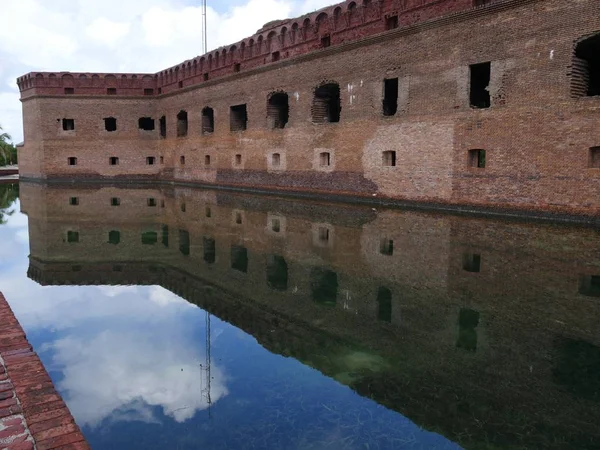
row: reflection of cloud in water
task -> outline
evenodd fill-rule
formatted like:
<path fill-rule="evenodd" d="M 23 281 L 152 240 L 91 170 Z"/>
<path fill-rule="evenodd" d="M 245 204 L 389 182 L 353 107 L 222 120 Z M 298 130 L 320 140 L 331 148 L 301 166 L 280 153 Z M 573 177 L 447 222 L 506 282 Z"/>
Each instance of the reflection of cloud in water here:
<path fill-rule="evenodd" d="M 205 385 L 205 372 L 201 370 L 202 355 L 198 348 L 179 341 L 179 336 L 169 336 L 169 326 L 163 331 L 154 329 L 127 331 L 106 330 L 88 339 L 71 336 L 52 343 L 53 363 L 63 367 L 63 377 L 58 386 L 75 417 L 81 425 L 96 425 L 106 418 L 131 420 L 156 421 L 147 405 L 163 407 L 164 414 L 179 422 L 192 418 L 196 412 L 208 408 L 206 396 L 202 390 Z M 212 364 L 211 400 L 215 402 L 227 393 L 222 372 Z"/>

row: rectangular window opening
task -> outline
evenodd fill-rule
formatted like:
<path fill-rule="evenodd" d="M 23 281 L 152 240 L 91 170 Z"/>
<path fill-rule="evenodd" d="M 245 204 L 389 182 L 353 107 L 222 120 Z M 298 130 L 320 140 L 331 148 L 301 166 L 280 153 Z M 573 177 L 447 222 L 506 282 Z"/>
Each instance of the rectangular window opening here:
<path fill-rule="evenodd" d="M 398 105 L 398 99 L 399 87 L 398 78 L 393 78 L 391 79 L 385 79 L 384 82 L 383 114 L 385 116 L 393 116 L 397 113 Z"/>
<path fill-rule="evenodd" d="M 281 224 L 280 219 L 272 219 L 271 224 L 271 228 L 273 232 L 278 233 L 280 232 L 281 228 Z"/>
<path fill-rule="evenodd" d="M 207 107 L 202 110 L 202 134 L 209 134 L 214 132 L 214 111 L 211 107 Z"/>
<path fill-rule="evenodd" d="M 183 88 L 183 81 L 179 81 L 178 86 L 179 88 Z"/>
<path fill-rule="evenodd" d="M 235 63 L 233 67 L 234 73 L 236 73 L 240 72 L 241 68 L 241 64 L 239 63 Z"/>
<path fill-rule="evenodd" d="M 398 28 L 399 23 L 398 20 L 398 16 L 396 15 L 392 16 L 390 16 L 386 18 L 386 30 L 390 30 Z"/>
<path fill-rule="evenodd" d="M 214 239 L 207 237 L 203 237 L 203 247 L 204 253 L 203 257 L 204 261 L 208 264 L 213 264 L 216 260 L 216 244 Z"/>
<path fill-rule="evenodd" d="M 115 88 L 107 88 L 107 94 L 110 95 L 116 95 L 117 93 L 117 89 Z"/>
<path fill-rule="evenodd" d="M 579 293 L 586 296 L 593 297 L 600 297 L 600 275 L 581 275 L 580 280 Z"/>
<path fill-rule="evenodd" d="M 188 132 L 188 113 L 183 110 L 178 113 L 177 118 L 177 136 L 179 137 L 183 137 L 187 136 Z"/>
<path fill-rule="evenodd" d="M 75 231 L 67 231 L 67 242 L 70 243 L 78 243 L 79 241 L 79 232 Z"/>
<path fill-rule="evenodd" d="M 113 132 L 117 130 L 117 122 L 116 118 L 112 117 L 102 119 L 104 120 L 105 130 L 108 132 Z"/>
<path fill-rule="evenodd" d="M 280 59 L 280 52 L 278 51 L 272 53 L 272 61 L 275 62 L 279 61 Z"/>
<path fill-rule="evenodd" d="M 272 166 L 276 167 L 280 166 L 281 162 L 281 157 L 279 153 L 276 153 L 272 154 L 272 162 L 271 160 Z"/>
<path fill-rule="evenodd" d="M 211 158 L 210 155 L 205 155 L 205 157 L 204 162 L 206 166 L 210 166 L 211 162 Z"/>
<path fill-rule="evenodd" d="M 79 205 L 79 198 L 77 197 L 70 197 L 70 201 L 69 203 L 74 206 Z"/>
<path fill-rule="evenodd" d="M 239 131 L 243 131 L 247 129 L 247 120 L 248 122 L 247 113 L 247 108 L 246 104 L 231 106 L 230 111 L 230 129 L 232 132 Z"/>
<path fill-rule="evenodd" d="M 146 158 L 146 164 L 149 165 L 154 165 L 156 160 L 157 159 L 153 156 L 150 156 Z"/>
<path fill-rule="evenodd" d="M 463 270 L 473 273 L 479 273 L 481 269 L 481 255 L 477 254 L 469 253 L 465 253 L 463 256 Z"/>
<path fill-rule="evenodd" d="M 181 254 L 185 256 L 189 256 L 190 254 L 190 236 L 188 231 L 180 229 L 179 232 L 179 250 Z"/>
<path fill-rule="evenodd" d="M 315 89 L 311 111 L 312 119 L 313 123 L 336 123 L 340 121 L 341 111 L 341 96 L 339 84 L 333 83 L 328 83 L 322 85 Z"/>
<path fill-rule="evenodd" d="M 393 255 L 394 245 L 393 240 L 385 238 L 383 238 L 380 242 L 380 253 L 387 256 L 391 256 Z"/>
<path fill-rule="evenodd" d="M 319 157 L 320 165 L 321 166 L 323 167 L 330 166 L 330 153 L 326 152 L 322 152 Z"/>
<path fill-rule="evenodd" d="M 112 166 L 118 165 L 119 163 L 119 158 L 117 157 L 110 157 L 109 160 L 109 164 Z"/>
<path fill-rule="evenodd" d="M 138 128 L 145 131 L 151 131 L 155 129 L 155 120 L 150 117 L 140 117 L 138 121 Z"/>
<path fill-rule="evenodd" d="M 156 207 L 157 205 L 156 199 L 154 198 L 148 198 L 147 201 L 147 206 L 150 207 Z"/>
<path fill-rule="evenodd" d="M 153 245 L 157 243 L 158 241 L 158 236 L 157 232 L 151 231 L 146 231 L 148 232 L 143 232 L 141 236 L 141 240 L 143 245 Z"/>
<path fill-rule="evenodd" d="M 120 204 L 120 198 L 114 197 L 112 197 L 111 200 L 111 206 L 119 206 Z"/>
<path fill-rule="evenodd" d="M 386 166 L 391 167 L 395 167 L 396 165 L 396 152 L 394 151 L 384 151 L 383 154 L 383 165 Z"/>
<path fill-rule="evenodd" d="M 491 105 L 491 101 L 489 87 L 491 76 L 491 62 L 486 62 L 484 63 L 470 65 L 470 106 L 473 108 L 489 108 Z"/>
<path fill-rule="evenodd" d="M 63 118 L 62 121 L 62 127 L 64 131 L 71 131 L 75 130 L 75 123 L 74 119 L 69 119 Z"/>
<path fill-rule="evenodd" d="M 240 166 L 242 163 L 242 155 L 240 154 L 236 154 L 235 157 L 235 164 L 236 166 Z"/>
<path fill-rule="evenodd" d="M 161 138 L 166 138 L 167 132 L 166 116 L 162 116 L 159 120 L 160 134 Z"/>
<path fill-rule="evenodd" d="M 476 149 L 474 150 L 469 150 L 469 166 L 475 168 L 486 168 L 486 151 L 481 149 Z"/>
<path fill-rule="evenodd" d="M 185 156 L 181 155 L 183 156 L 180 156 L 180 163 L 181 165 L 185 165 Z"/>
<path fill-rule="evenodd" d="M 248 253 L 246 247 L 233 245 L 231 247 L 231 268 L 240 272 L 247 273 L 248 267 Z"/>
<path fill-rule="evenodd" d="M 209 75 L 208 73 L 204 73 L 203 76 L 203 81 L 208 81 L 209 79 Z"/>
<path fill-rule="evenodd" d="M 600 32 L 578 42 L 575 48 L 571 69 L 571 95 L 574 97 L 591 96 L 600 96 Z"/>
<path fill-rule="evenodd" d="M 330 46 L 331 44 L 331 40 L 329 35 L 328 35 L 321 38 L 321 47 L 326 48 Z"/>
<path fill-rule="evenodd" d="M 145 88 L 144 91 L 144 95 L 149 96 L 155 95 L 154 94 L 154 89 L 150 88 Z"/>
<path fill-rule="evenodd" d="M 288 94 L 283 92 L 275 92 L 268 98 L 267 107 L 267 116 L 268 124 L 271 129 L 282 129 L 286 127 L 289 119 L 289 101 Z"/>
<path fill-rule="evenodd" d="M 75 93 L 74 88 L 64 88 L 64 93 L 67 95 L 71 95 Z"/>
<path fill-rule="evenodd" d="M 212 214 L 211 208 L 207 206 L 205 209 L 205 217 L 210 218 L 211 218 Z"/>
<path fill-rule="evenodd" d="M 589 157 L 589 167 L 592 168 L 600 168 L 600 146 L 598 147 L 592 147 L 590 148 Z"/>
<path fill-rule="evenodd" d="M 69 166 L 73 166 L 77 165 L 77 158 L 75 157 L 69 157 L 68 160 L 68 164 Z"/>

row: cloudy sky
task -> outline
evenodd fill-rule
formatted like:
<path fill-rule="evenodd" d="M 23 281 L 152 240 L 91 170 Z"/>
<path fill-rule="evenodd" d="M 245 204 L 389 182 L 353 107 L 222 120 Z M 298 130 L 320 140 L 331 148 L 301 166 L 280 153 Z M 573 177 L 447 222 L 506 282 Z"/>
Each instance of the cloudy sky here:
<path fill-rule="evenodd" d="M 0 125 L 19 143 L 22 139 L 22 123 L 18 89 L 15 81 L 17 77 L 32 71 L 141 72 L 153 73 L 182 61 L 201 54 L 201 0 L 52 0 L 0 0 L 2 23 L 0 30 Z M 241 39 L 252 34 L 265 23 L 277 19 L 297 16 L 337 2 L 336 0 L 208 0 L 208 42 L 209 50 Z"/>

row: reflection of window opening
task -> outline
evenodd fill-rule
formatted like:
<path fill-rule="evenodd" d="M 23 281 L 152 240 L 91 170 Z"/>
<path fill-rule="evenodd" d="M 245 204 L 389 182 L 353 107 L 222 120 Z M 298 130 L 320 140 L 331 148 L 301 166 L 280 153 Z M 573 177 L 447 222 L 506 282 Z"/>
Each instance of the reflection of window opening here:
<path fill-rule="evenodd" d="M 162 245 L 168 248 L 169 244 L 169 227 L 166 225 L 162 225 L 161 230 L 161 241 Z"/>
<path fill-rule="evenodd" d="M 378 306 L 378 318 L 380 321 L 391 322 L 392 314 L 392 294 L 389 288 L 383 287 L 379 287 L 378 292 L 377 298 Z"/>
<path fill-rule="evenodd" d="M 481 256 L 478 254 L 467 253 L 463 255 L 463 270 L 469 272 L 476 273 L 480 272 L 481 268 Z"/>
<path fill-rule="evenodd" d="M 385 238 L 383 238 L 380 242 L 380 253 L 384 255 L 390 256 L 393 255 L 394 245 L 392 240 Z"/>
<path fill-rule="evenodd" d="M 479 312 L 465 308 L 460 309 L 459 322 L 459 335 L 456 343 L 456 347 L 472 352 L 476 352 L 478 338 L 476 328 L 479 323 Z"/>
<path fill-rule="evenodd" d="M 216 259 L 216 244 L 214 239 L 205 237 L 203 239 L 203 244 L 204 254 L 203 258 L 206 263 L 211 264 L 215 263 Z"/>
<path fill-rule="evenodd" d="M 586 275 L 580 277 L 579 293 L 586 296 L 593 297 L 600 297 L 600 276 L 596 275 Z"/>
<path fill-rule="evenodd" d="M 246 273 L 248 269 L 248 256 L 246 247 L 233 245 L 231 247 L 231 268 L 241 272 Z"/>
<path fill-rule="evenodd" d="M 337 300 L 338 284 L 338 277 L 336 272 L 321 268 L 313 268 L 310 274 L 312 298 L 314 302 L 329 306 L 334 306 Z"/>
<path fill-rule="evenodd" d="M 114 245 L 118 245 L 120 242 L 120 232 L 115 230 L 111 231 L 110 231 L 108 235 L 108 243 Z"/>
<path fill-rule="evenodd" d="M 79 241 L 79 232 L 75 231 L 67 231 L 67 242 L 70 243 L 78 243 Z"/>
<path fill-rule="evenodd" d="M 179 248 L 180 252 L 182 255 L 187 256 L 190 254 L 190 239 L 189 232 L 186 230 L 181 230 L 180 228 L 179 233 Z"/>
<path fill-rule="evenodd" d="M 267 258 L 267 285 L 272 289 L 282 291 L 287 290 L 288 284 L 288 265 L 283 257 L 276 255 L 269 255 Z"/>
<path fill-rule="evenodd" d="M 158 236 L 156 232 L 152 231 L 150 231 L 142 233 L 141 240 L 143 245 L 153 245 L 157 243 L 158 241 Z"/>

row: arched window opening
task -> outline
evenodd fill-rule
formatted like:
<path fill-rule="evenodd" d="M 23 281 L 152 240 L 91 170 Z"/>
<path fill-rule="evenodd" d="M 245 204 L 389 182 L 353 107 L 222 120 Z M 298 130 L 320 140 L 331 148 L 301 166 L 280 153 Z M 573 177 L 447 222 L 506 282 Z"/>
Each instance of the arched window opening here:
<path fill-rule="evenodd" d="M 600 33 L 578 43 L 575 49 L 575 54 L 573 58 L 571 77 L 571 92 L 573 97 L 590 96 L 600 96 Z"/>
<path fill-rule="evenodd" d="M 179 137 L 183 137 L 187 136 L 188 130 L 188 115 L 186 111 L 182 110 L 177 115 L 177 136 Z"/>
<path fill-rule="evenodd" d="M 268 126 L 272 129 L 284 129 L 289 119 L 289 101 L 287 93 L 279 92 L 271 95 L 268 100 L 267 110 Z"/>
<path fill-rule="evenodd" d="M 335 123 L 340 121 L 341 106 L 340 91 L 339 85 L 336 83 L 329 83 L 322 85 L 315 90 L 312 107 L 312 119 L 313 123 L 326 123 L 330 122 Z"/>
<path fill-rule="evenodd" d="M 213 109 L 209 107 L 205 107 L 202 111 L 202 133 L 205 134 L 214 133 L 214 113 Z"/>

